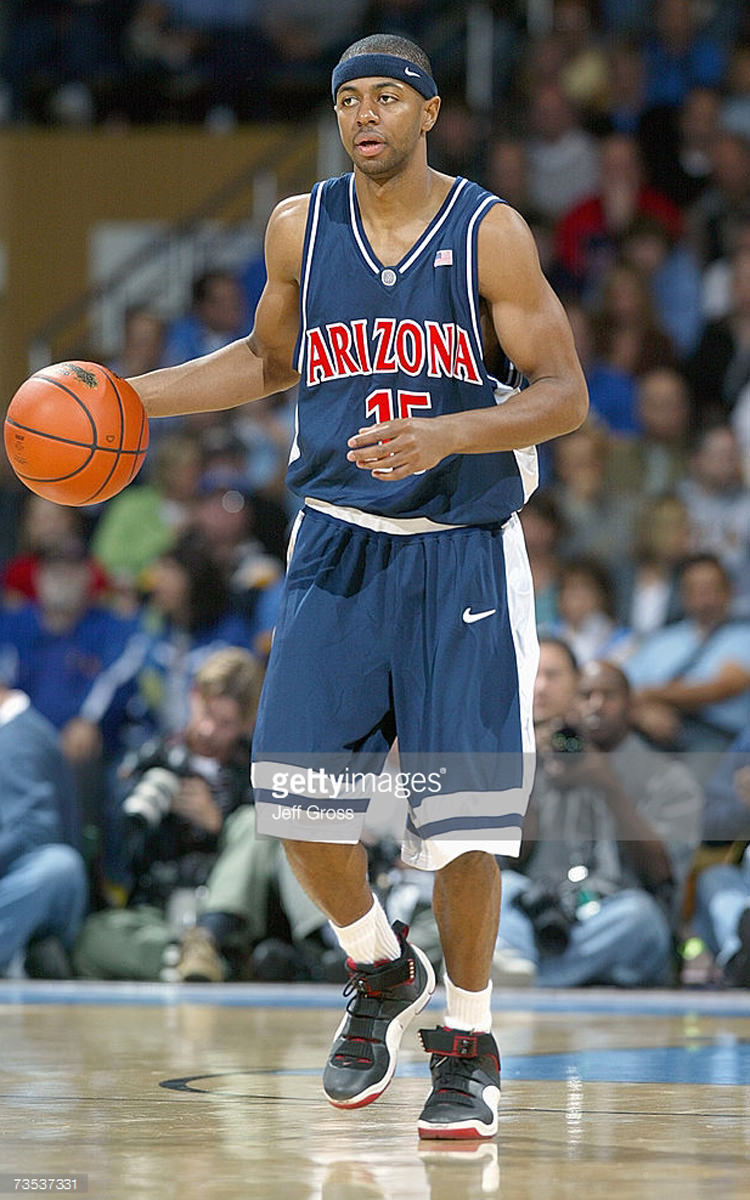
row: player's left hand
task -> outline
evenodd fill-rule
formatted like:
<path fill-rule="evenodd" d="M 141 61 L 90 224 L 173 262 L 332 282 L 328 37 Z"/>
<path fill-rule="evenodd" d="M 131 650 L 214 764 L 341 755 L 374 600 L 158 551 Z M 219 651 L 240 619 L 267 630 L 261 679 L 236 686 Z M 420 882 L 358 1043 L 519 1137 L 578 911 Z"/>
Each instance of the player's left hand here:
<path fill-rule="evenodd" d="M 370 470 L 373 477 L 388 481 L 397 481 L 428 470 L 454 451 L 449 436 L 449 427 L 441 417 L 429 418 L 410 417 L 393 420 L 362 428 L 348 442 L 347 459 L 361 469 Z"/>

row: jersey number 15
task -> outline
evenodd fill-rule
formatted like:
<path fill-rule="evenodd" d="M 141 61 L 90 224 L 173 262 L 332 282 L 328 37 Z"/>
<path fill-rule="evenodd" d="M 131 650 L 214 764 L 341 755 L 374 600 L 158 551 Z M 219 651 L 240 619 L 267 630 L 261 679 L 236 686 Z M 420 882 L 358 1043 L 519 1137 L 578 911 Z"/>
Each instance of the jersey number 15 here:
<path fill-rule="evenodd" d="M 370 393 L 365 399 L 365 418 L 375 417 L 377 423 L 386 422 L 390 420 L 409 417 L 422 410 L 427 410 L 432 407 L 430 394 L 425 392 L 413 392 L 399 389 L 394 395 L 393 389 L 379 389 Z"/>

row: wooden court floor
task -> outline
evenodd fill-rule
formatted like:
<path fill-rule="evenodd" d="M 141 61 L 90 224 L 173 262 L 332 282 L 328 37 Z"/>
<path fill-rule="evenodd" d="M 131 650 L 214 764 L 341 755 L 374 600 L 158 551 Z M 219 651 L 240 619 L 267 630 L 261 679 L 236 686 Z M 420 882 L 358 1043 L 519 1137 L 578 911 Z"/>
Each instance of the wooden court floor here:
<path fill-rule="evenodd" d="M 486 1197 L 628 1200 L 632 1197 L 728 1200 L 750 1196 L 750 993 L 497 992 L 494 1027 L 504 1055 L 500 1133 L 491 1143 L 418 1143 L 414 1124 L 429 1085 L 425 1058 L 409 1029 L 395 1080 L 377 1104 L 348 1114 L 331 1108 L 322 1097 L 318 1075 L 342 1007 L 339 989 L 305 987 L 54 984 L 0 981 L 0 1195 L 24 1193 L 14 1181 L 25 1177 L 78 1178 L 77 1191 L 95 1200 L 186 1197 L 190 1200 L 482 1200 Z M 441 1010 L 439 993 L 420 1023 L 437 1024 Z"/>

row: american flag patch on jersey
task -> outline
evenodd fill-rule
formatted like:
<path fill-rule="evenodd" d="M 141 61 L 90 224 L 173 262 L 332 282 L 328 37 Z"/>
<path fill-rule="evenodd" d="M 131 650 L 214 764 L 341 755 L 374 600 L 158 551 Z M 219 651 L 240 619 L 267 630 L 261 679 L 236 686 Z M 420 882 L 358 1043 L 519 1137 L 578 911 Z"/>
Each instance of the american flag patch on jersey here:
<path fill-rule="evenodd" d="M 453 254 L 452 249 L 439 249 L 436 254 L 433 265 L 434 267 L 447 266 L 453 266 Z"/>

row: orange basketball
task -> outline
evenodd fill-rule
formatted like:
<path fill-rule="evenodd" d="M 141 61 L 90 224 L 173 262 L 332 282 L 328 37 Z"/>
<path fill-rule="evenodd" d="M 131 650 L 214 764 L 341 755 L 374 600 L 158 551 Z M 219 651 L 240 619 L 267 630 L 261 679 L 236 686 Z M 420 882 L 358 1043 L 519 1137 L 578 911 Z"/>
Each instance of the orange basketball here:
<path fill-rule="evenodd" d="M 125 381 L 100 364 L 78 361 L 54 364 L 31 375 L 15 393 L 7 411 L 4 428 L 5 447 L 14 472 L 30 490 L 56 503 L 71 506 L 91 504 L 110 499 L 133 481 L 144 460 L 149 440 L 148 420 L 138 393 Z"/>

